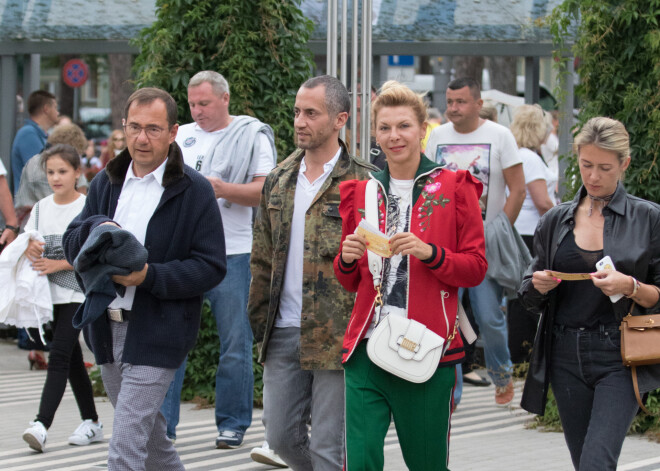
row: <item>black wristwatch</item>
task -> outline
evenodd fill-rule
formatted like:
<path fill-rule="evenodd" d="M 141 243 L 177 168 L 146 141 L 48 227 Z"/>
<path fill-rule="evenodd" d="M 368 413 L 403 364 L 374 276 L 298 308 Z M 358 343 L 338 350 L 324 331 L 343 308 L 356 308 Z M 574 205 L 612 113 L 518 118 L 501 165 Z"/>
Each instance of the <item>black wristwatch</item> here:
<path fill-rule="evenodd" d="M 13 231 L 17 236 L 21 228 L 7 224 L 5 225 L 5 229 L 9 229 Z"/>

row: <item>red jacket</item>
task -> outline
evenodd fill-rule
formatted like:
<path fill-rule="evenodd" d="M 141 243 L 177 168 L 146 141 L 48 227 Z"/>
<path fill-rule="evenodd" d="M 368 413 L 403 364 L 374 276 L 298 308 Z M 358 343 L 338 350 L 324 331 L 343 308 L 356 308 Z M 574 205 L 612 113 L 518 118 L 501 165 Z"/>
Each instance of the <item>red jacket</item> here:
<path fill-rule="evenodd" d="M 409 259 L 408 288 L 408 317 L 417 320 L 445 339 L 453 332 L 457 314 L 458 287 L 474 287 L 482 282 L 487 270 L 483 224 L 479 200 L 483 187 L 469 172 L 460 170 L 456 172 L 443 169 L 423 156 L 413 186 L 413 208 L 410 231 L 434 248 L 431 259 L 422 261 L 413 256 Z M 346 362 L 365 334 L 372 319 L 376 294 L 366 255 L 349 265 L 341 261 L 341 251 L 334 261 L 335 274 L 342 285 L 351 292 L 357 292 L 355 304 L 343 341 L 342 361 Z M 350 180 L 340 184 L 341 201 L 339 211 L 342 218 L 342 244 L 347 234 L 352 234 L 363 217 L 365 205 L 365 190 L 367 181 Z M 379 223 L 381 231 L 385 233 L 384 218 L 389 182 L 388 168 L 371 176 L 379 182 Z M 457 364 L 464 356 L 461 336 L 456 334 L 440 364 Z"/>

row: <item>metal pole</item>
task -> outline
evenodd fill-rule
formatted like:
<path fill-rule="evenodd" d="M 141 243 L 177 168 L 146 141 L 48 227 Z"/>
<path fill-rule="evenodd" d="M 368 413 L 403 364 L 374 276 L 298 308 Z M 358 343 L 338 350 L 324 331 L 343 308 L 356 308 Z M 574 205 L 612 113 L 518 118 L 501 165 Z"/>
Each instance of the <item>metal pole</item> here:
<path fill-rule="evenodd" d="M 566 93 L 564 98 L 559 105 L 559 124 L 558 135 L 559 141 L 558 156 L 570 156 L 572 149 L 572 128 L 574 124 L 573 113 L 574 85 L 573 79 L 574 69 L 573 57 L 564 57 L 562 64 L 562 72 L 565 73 L 565 81 L 564 88 Z M 566 188 L 564 180 L 565 172 L 569 162 L 565 159 L 560 159 L 559 162 L 559 195 L 562 200 L 566 193 Z"/>
<path fill-rule="evenodd" d="M 358 25 L 359 5 L 358 0 L 353 0 L 353 13 L 351 39 L 351 86 L 352 90 L 351 111 L 350 148 L 350 153 L 355 156 L 357 153 L 357 137 L 359 131 L 357 125 L 357 108 L 358 86 L 358 66 L 359 44 L 359 34 Z"/>
<path fill-rule="evenodd" d="M 362 45 L 361 88 L 361 127 L 360 154 L 364 160 L 369 160 L 370 142 L 370 95 L 371 85 L 370 81 L 371 59 L 371 43 L 370 39 L 371 25 L 371 0 L 364 0 L 362 12 Z"/>
<path fill-rule="evenodd" d="M 338 0 L 328 0 L 328 12 L 327 35 L 327 59 L 326 63 L 327 69 L 326 74 L 333 76 L 337 76 L 337 26 L 338 4 Z"/>
<path fill-rule="evenodd" d="M 338 0 L 332 0 L 332 29 L 333 33 L 332 40 L 332 49 L 333 51 L 331 65 L 331 75 L 336 77 L 338 68 L 337 60 L 338 50 L 337 52 L 338 28 Z"/>
<path fill-rule="evenodd" d="M 331 4 L 333 0 L 327 0 L 327 12 L 326 35 L 326 74 L 330 74 L 331 67 L 332 47 L 332 32 L 331 34 L 332 26 L 332 6 Z"/>
<path fill-rule="evenodd" d="M 364 86 L 366 110 L 366 120 L 363 122 L 367 130 L 367 136 L 368 136 L 365 159 L 369 161 L 371 137 L 371 96 L 372 76 L 373 66 L 372 43 L 372 30 L 373 0 L 366 0 L 367 22 L 367 34 L 365 39 L 367 46 L 367 52 L 366 56 L 367 60 L 366 74 L 366 78 Z"/>
<path fill-rule="evenodd" d="M 348 19 L 348 0 L 341 0 L 342 4 L 341 19 L 341 26 L 340 69 L 340 80 L 345 87 L 348 87 L 347 53 L 348 41 L 347 33 L 348 29 L 347 25 Z M 345 125 L 340 132 L 340 137 L 344 142 L 346 139 L 346 132 L 347 128 Z"/>
<path fill-rule="evenodd" d="M 13 178 L 11 168 L 10 156 L 12 144 L 14 137 L 16 118 L 16 99 L 18 87 L 17 82 L 18 77 L 16 56 L 12 55 L 2 55 L 0 58 L 0 68 L 2 79 L 0 83 L 0 157 L 8 173 L 7 180 L 12 190 L 18 190 L 12 185 Z M 27 108 L 27 98 L 23 107 Z"/>

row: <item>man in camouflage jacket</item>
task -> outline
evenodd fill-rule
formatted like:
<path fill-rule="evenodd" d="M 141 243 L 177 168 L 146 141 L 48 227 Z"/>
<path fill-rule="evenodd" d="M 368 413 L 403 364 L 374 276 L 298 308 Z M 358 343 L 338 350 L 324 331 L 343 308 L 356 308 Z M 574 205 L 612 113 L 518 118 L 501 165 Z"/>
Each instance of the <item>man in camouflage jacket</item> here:
<path fill-rule="evenodd" d="M 344 386 L 341 365 L 342 340 L 354 301 L 354 295 L 344 290 L 334 276 L 333 259 L 340 250 L 341 220 L 339 213 L 339 183 L 350 179 L 367 179 L 369 171 L 376 168 L 350 156 L 338 136 L 348 117 L 350 102 L 348 91 L 335 77 L 322 76 L 310 79 L 301 86 L 296 97 L 294 125 L 299 148 L 266 177 L 255 225 L 251 261 L 252 280 L 248 310 L 255 337 L 260 344 L 259 361 L 264 362 L 264 422 L 267 426 L 266 438 L 270 446 L 294 470 L 341 470 L 343 465 Z M 311 442 L 306 431 L 310 413 L 314 432 Z"/>

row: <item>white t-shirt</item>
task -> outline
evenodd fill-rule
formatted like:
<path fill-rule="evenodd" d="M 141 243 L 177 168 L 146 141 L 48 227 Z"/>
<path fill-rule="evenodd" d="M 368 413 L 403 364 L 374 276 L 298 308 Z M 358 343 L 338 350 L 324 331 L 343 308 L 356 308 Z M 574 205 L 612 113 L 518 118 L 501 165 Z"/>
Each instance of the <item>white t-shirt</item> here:
<path fill-rule="evenodd" d="M 292 217 L 290 238 L 288 246 L 286 265 L 279 304 L 279 312 L 275 322 L 275 327 L 281 328 L 288 327 L 300 327 L 301 323 L 304 252 L 305 225 L 306 213 L 318 192 L 331 173 L 341 154 L 341 147 L 332 159 L 323 165 L 323 173 L 314 182 L 310 182 L 305 175 L 306 167 L 305 158 L 302 159 L 299 170 L 294 198 L 294 209 Z"/>
<path fill-rule="evenodd" d="M 545 143 L 542 144 L 541 148 L 541 152 L 544 159 L 554 178 L 555 182 L 558 182 L 559 174 L 559 156 L 558 158 L 559 141 L 557 135 L 551 133 L 548 137 Z M 557 194 L 558 188 L 555 186 L 550 194 L 552 201 L 556 204 L 560 202 Z"/>
<path fill-rule="evenodd" d="M 557 180 L 553 173 L 543 161 L 539 155 L 527 148 L 520 148 L 519 154 L 523 162 L 523 168 L 525 179 L 525 184 L 538 180 L 544 180 L 548 190 L 548 194 L 554 205 L 553 193 Z M 522 235 L 533 235 L 540 216 L 528 190 L 519 215 L 514 224 L 517 231 Z"/>
<path fill-rule="evenodd" d="M 82 210 L 84 206 L 86 197 L 81 194 L 76 200 L 70 203 L 62 205 L 54 202 L 54 195 L 47 196 L 39 201 L 39 211 L 38 232 L 42 235 L 60 235 L 65 232 L 69 224 Z M 49 285 L 53 304 L 83 303 L 85 299 L 84 294 L 75 290 L 63 287 L 51 282 Z M 37 211 L 32 210 L 24 231 L 35 230 L 37 227 L 36 215 Z"/>
<path fill-rule="evenodd" d="M 5 169 L 4 165 L 0 159 L 0 176 L 4 176 L 7 174 L 6 167 Z"/>
<path fill-rule="evenodd" d="M 225 198 L 217 199 L 222 217 L 227 255 L 250 253 L 252 246 L 252 207 L 243 206 L 238 204 L 233 204 L 228 208 L 224 206 Z M 206 132 L 193 122 L 179 127 L 176 140 L 183 153 L 185 163 L 191 167 L 199 171 L 203 160 L 210 148 L 220 135 L 225 132 L 226 128 L 212 132 Z M 260 144 L 261 154 L 252 162 L 248 172 L 250 178 L 267 175 L 273 168 L 274 157 L 268 138 L 262 133 L 258 133 L 257 138 L 261 140 Z"/>
<path fill-rule="evenodd" d="M 485 213 L 485 225 L 494 219 L 504 207 L 506 200 L 506 185 L 503 175 L 502 170 L 521 163 L 518 153 L 518 147 L 514 137 L 508 128 L 486 119 L 476 130 L 470 133 L 458 133 L 451 122 L 444 124 L 433 129 L 426 148 L 426 154 L 430 159 L 447 166 L 449 170 L 466 169 L 485 186 L 479 203 Z"/>

